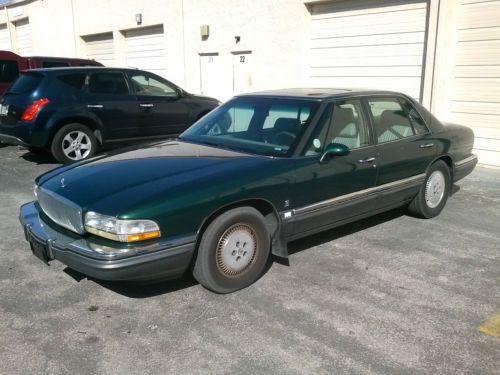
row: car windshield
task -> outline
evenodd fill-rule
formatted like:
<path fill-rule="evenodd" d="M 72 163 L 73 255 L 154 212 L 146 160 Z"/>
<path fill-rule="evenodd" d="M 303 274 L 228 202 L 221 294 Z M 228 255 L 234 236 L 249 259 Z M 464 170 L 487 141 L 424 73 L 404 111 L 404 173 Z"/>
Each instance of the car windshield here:
<path fill-rule="evenodd" d="M 290 156 L 294 150 L 305 130 L 309 126 L 312 119 L 319 106 L 319 101 L 275 98 L 253 97 L 238 97 L 217 108 L 181 134 L 180 139 L 256 154 L 275 156 Z"/>

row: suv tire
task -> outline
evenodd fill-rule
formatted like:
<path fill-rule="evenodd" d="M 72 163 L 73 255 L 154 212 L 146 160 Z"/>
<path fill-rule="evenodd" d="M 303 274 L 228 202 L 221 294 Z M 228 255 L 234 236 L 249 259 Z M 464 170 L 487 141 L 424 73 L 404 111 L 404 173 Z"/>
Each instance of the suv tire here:
<path fill-rule="evenodd" d="M 82 124 L 76 123 L 72 123 L 66 125 L 59 129 L 52 140 L 51 151 L 54 157 L 60 162 L 64 164 L 71 163 L 89 158 L 97 152 L 98 143 L 91 129 Z"/>

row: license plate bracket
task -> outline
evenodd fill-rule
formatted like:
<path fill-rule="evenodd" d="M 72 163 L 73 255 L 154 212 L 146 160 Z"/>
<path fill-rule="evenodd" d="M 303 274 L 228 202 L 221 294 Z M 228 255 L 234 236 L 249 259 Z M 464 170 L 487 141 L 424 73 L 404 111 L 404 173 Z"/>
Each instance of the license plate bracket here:
<path fill-rule="evenodd" d="M 50 260 L 47 250 L 46 246 L 35 241 L 30 241 L 30 247 L 33 254 L 43 262 L 48 265 Z"/>

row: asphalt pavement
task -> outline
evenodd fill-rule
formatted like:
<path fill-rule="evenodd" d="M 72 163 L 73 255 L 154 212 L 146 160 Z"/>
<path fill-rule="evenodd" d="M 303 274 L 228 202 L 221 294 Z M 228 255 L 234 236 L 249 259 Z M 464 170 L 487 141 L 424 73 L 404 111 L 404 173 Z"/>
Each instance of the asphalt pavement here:
<path fill-rule="evenodd" d="M 495 337 L 495 329 L 485 330 L 479 328 L 500 313 L 500 170 L 480 167 L 459 183 L 441 215 L 431 220 L 416 219 L 397 210 L 294 242 L 290 246 L 289 264 L 275 262 L 258 282 L 248 288 L 229 295 L 217 295 L 206 290 L 188 276 L 178 280 L 143 286 L 90 280 L 55 261 L 48 267 L 31 254 L 18 220 L 19 205 L 33 199 L 32 188 L 36 176 L 59 165 L 49 156 L 39 156 L 13 146 L 0 146 L 0 374 L 201 374 L 220 373 L 243 374 L 453 374 L 457 373 L 500 374 L 500 337 Z"/>

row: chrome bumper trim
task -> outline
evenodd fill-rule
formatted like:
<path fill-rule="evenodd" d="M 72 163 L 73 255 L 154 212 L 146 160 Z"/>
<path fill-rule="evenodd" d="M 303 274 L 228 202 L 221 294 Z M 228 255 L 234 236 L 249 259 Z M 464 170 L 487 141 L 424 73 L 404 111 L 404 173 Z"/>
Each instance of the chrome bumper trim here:
<path fill-rule="evenodd" d="M 460 167 L 465 164 L 473 162 L 477 162 L 478 159 L 477 155 L 473 154 L 472 155 L 455 163 L 454 162 L 455 167 Z"/>

